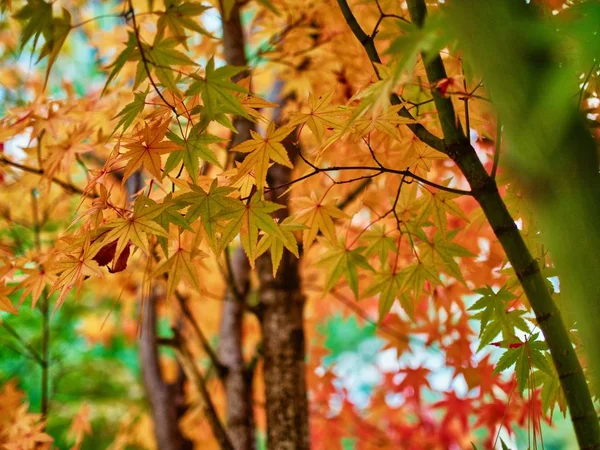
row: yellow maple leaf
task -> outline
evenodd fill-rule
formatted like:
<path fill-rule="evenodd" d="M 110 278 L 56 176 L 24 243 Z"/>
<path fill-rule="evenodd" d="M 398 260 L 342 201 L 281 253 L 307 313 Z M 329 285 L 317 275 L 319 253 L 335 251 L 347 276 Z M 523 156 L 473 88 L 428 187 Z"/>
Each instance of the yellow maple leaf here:
<path fill-rule="evenodd" d="M 192 288 L 199 292 L 202 290 L 198 276 L 196 259 L 207 256 L 199 250 L 188 250 L 178 245 L 174 253 L 155 270 L 156 275 L 168 272 L 167 287 L 166 297 L 169 298 L 173 295 L 182 277 L 190 284 Z"/>
<path fill-rule="evenodd" d="M 293 127 L 286 126 L 276 129 L 274 121 L 269 124 L 264 138 L 257 132 L 251 131 L 252 139 L 246 141 L 231 149 L 233 151 L 244 153 L 249 153 L 238 168 L 237 174 L 232 180 L 233 183 L 250 173 L 254 172 L 258 191 L 262 191 L 266 184 L 267 171 L 271 160 L 287 167 L 293 168 L 292 164 L 285 148 L 280 142 L 293 131 Z"/>
<path fill-rule="evenodd" d="M 310 197 L 302 197 L 294 200 L 295 204 L 299 207 L 295 220 L 296 222 L 307 226 L 303 233 L 303 246 L 306 251 L 315 239 L 320 230 L 327 240 L 334 243 L 337 241 L 333 219 L 338 219 L 347 218 L 346 214 L 331 203 L 324 203 L 322 198 L 319 200 L 314 192 Z"/>
<path fill-rule="evenodd" d="M 289 124 L 291 126 L 302 124 L 306 124 L 320 143 L 327 128 L 341 127 L 341 122 L 339 119 L 341 112 L 339 107 L 330 105 L 333 97 L 334 91 L 330 92 L 319 97 L 315 97 L 311 94 L 309 97 L 308 104 L 310 111 L 306 113 L 295 113 Z"/>
<path fill-rule="evenodd" d="M 125 167 L 123 181 L 126 181 L 136 170 L 142 166 L 145 168 L 158 180 L 162 179 L 161 170 L 161 160 L 160 155 L 182 149 L 179 145 L 170 141 L 163 142 L 163 140 L 171 121 L 167 120 L 161 123 L 146 124 L 137 141 L 123 146 L 131 151 L 122 155 L 122 159 L 128 159 L 129 161 Z"/>

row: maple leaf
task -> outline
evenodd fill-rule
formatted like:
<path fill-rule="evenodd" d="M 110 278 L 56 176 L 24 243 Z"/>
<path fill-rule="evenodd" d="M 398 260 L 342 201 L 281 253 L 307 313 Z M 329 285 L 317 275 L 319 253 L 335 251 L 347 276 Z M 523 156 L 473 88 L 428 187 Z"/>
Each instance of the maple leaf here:
<path fill-rule="evenodd" d="M 199 158 L 220 168 L 223 167 L 212 150 L 208 146 L 212 144 L 225 141 L 224 139 L 202 132 L 202 128 L 197 123 L 192 129 L 187 137 L 180 137 L 171 131 L 167 132 L 167 137 L 173 142 L 178 145 L 181 149 L 170 154 L 164 168 L 164 173 L 169 173 L 182 161 L 185 168 L 194 183 L 198 182 L 197 181 L 199 169 Z"/>
<path fill-rule="evenodd" d="M 196 185 L 189 184 L 190 192 L 177 196 L 176 200 L 190 205 L 185 216 L 188 223 L 191 223 L 200 218 L 206 236 L 213 250 L 217 253 L 219 246 L 216 237 L 217 232 L 219 228 L 217 215 L 222 211 L 237 207 L 238 201 L 227 196 L 236 190 L 230 187 L 218 186 L 216 178 L 211 183 L 208 192 Z"/>
<path fill-rule="evenodd" d="M 400 288 L 401 291 L 406 293 L 413 292 L 413 301 L 418 301 L 425 281 L 429 281 L 433 286 L 442 283 L 439 279 L 439 274 L 435 267 L 418 260 L 417 262 L 402 269 L 401 273 L 402 277 Z"/>
<path fill-rule="evenodd" d="M 504 339 L 508 342 L 514 342 L 516 338 L 514 329 L 518 328 L 525 332 L 529 332 L 529 328 L 522 317 L 524 311 L 517 310 L 507 311 L 510 305 L 506 303 L 517 298 L 503 287 L 496 292 L 489 286 L 475 290 L 474 292 L 483 296 L 473 305 L 469 309 L 469 311 L 480 311 L 476 316 L 481 322 L 479 350 L 490 343 L 501 331 Z"/>
<path fill-rule="evenodd" d="M 227 80 L 246 69 L 242 67 L 226 66 L 215 69 L 213 57 L 206 64 L 205 77 L 195 74 L 190 75 L 195 81 L 191 84 L 186 92 L 186 97 L 200 93 L 204 106 L 202 111 L 208 120 L 213 120 L 220 114 L 228 113 L 242 116 L 247 118 L 251 118 L 242 107 L 239 99 L 231 92 L 247 92 L 244 88 L 233 82 Z"/>
<path fill-rule="evenodd" d="M 113 133 L 122 126 L 124 132 L 132 124 L 134 120 L 140 116 L 143 111 L 146 104 L 146 98 L 149 92 L 149 88 L 145 90 L 147 91 L 134 93 L 134 100 L 129 104 L 124 107 L 113 119 L 121 117 L 114 130 Z"/>
<path fill-rule="evenodd" d="M 8 441 L 3 447 L 7 450 L 13 450 L 34 449 L 40 444 L 53 442 L 54 439 L 44 431 L 45 423 L 40 414 L 28 413 L 29 403 L 24 403 L 18 408 L 12 423 L 7 433 Z"/>
<path fill-rule="evenodd" d="M 135 60 L 135 57 L 139 57 L 139 50 L 137 47 L 137 39 L 135 33 L 131 31 L 128 31 L 128 40 L 125 48 L 117 57 L 114 62 L 109 65 L 108 68 L 112 68 L 112 70 L 108 77 L 102 92 L 103 96 L 110 83 L 118 74 L 122 69 L 127 61 Z M 128 127 L 126 125 L 125 129 Z"/>
<path fill-rule="evenodd" d="M 418 236 L 421 241 L 418 247 L 420 251 L 420 256 L 423 261 L 434 266 L 443 267 L 446 272 L 453 276 L 464 284 L 465 282 L 460 268 L 454 257 L 472 257 L 476 256 L 463 247 L 455 243 L 451 242 L 451 240 L 459 230 L 454 230 L 448 233 L 444 238 L 441 233 L 436 233 L 432 239 L 429 239 L 421 229 L 418 229 L 413 232 Z"/>
<path fill-rule="evenodd" d="M 50 179 L 60 170 L 66 173 L 72 166 L 73 160 L 77 155 L 89 152 L 93 150 L 93 146 L 89 142 L 89 136 L 93 130 L 84 124 L 76 127 L 68 133 L 66 138 L 62 141 L 54 145 L 48 147 L 49 157 L 43 162 L 44 172 L 44 176 Z"/>
<path fill-rule="evenodd" d="M 101 243 L 96 241 L 93 244 L 88 234 L 81 241 L 77 241 L 69 247 L 63 257 L 54 264 L 52 268 L 53 273 L 57 275 L 56 280 L 50 290 L 48 295 L 60 290 L 53 312 L 54 313 L 62 304 L 66 296 L 73 287 L 77 286 L 77 294 L 79 294 L 84 279 L 89 276 L 103 277 L 101 269 L 93 258 L 101 247 Z"/>
<path fill-rule="evenodd" d="M 13 304 L 9 296 L 15 289 L 4 284 L 0 285 L 0 311 L 8 312 L 14 314 L 18 314 L 18 311 Z"/>
<path fill-rule="evenodd" d="M 419 406 L 421 403 L 421 392 L 422 388 L 426 388 L 431 389 L 431 387 L 427 377 L 431 372 L 430 370 L 424 367 L 410 368 L 400 369 L 399 372 L 405 375 L 401 382 L 400 382 L 396 388 L 396 392 L 405 393 L 408 391 L 410 395 L 414 396 L 414 400 Z"/>
<path fill-rule="evenodd" d="M 378 255 L 382 265 L 384 264 L 390 251 L 397 253 L 398 251 L 396 244 L 396 239 L 392 238 L 386 230 L 385 226 L 377 225 L 373 226 L 361 236 L 361 240 L 365 240 L 368 244 L 364 252 L 365 257 L 370 257 L 374 255 Z"/>
<path fill-rule="evenodd" d="M 294 203 L 299 207 L 295 217 L 296 222 L 303 224 L 307 226 L 303 234 L 303 247 L 306 252 L 320 231 L 327 240 L 333 243 L 337 241 L 333 219 L 342 219 L 348 217 L 345 213 L 333 205 L 334 202 L 327 203 L 323 203 L 323 199 L 319 200 L 314 192 L 308 197 L 302 197 L 294 199 Z"/>
<path fill-rule="evenodd" d="M 529 375 L 534 366 L 553 378 L 554 376 L 553 368 L 542 351 L 547 351 L 547 345 L 545 342 L 536 340 L 540 333 L 536 333 L 519 345 L 507 349 L 498 362 L 494 372 L 496 374 L 501 372 L 516 364 L 515 372 L 517 380 L 518 389 L 521 394 L 531 381 Z"/>
<path fill-rule="evenodd" d="M 298 247 L 296 239 L 293 232 L 302 230 L 306 227 L 300 224 L 294 223 L 291 217 L 286 217 L 280 225 L 280 229 L 285 237 L 285 240 L 280 239 L 277 235 L 264 234 L 258 244 L 257 251 L 257 256 L 259 256 L 268 250 L 270 250 L 273 273 L 273 277 L 275 277 L 283 255 L 283 251 L 284 247 L 297 257 L 299 257 Z"/>
<path fill-rule="evenodd" d="M 35 51 L 40 36 L 44 36 L 44 43 L 40 51 L 38 62 L 47 55 L 48 60 L 44 84 L 45 88 L 52 67 L 71 29 L 71 15 L 67 9 L 62 8 L 63 17 L 54 17 L 52 13 L 52 5 L 42 0 L 27 0 L 27 4 L 13 16 L 20 21 L 25 22 L 21 36 L 21 52 L 32 37 L 34 38 L 33 47 L 33 51 Z"/>
<path fill-rule="evenodd" d="M 558 405 L 559 409 L 566 418 L 567 407 L 566 400 L 560 382 L 560 380 L 556 373 L 550 360 L 550 356 L 546 353 L 547 365 L 552 370 L 552 374 L 547 371 L 538 370 L 534 372 L 534 383 L 536 387 L 541 387 L 541 391 L 540 395 L 542 403 L 542 410 L 551 418 L 554 408 Z"/>
<path fill-rule="evenodd" d="M 84 403 L 74 417 L 68 431 L 68 435 L 75 438 L 75 443 L 70 450 L 80 450 L 85 435 L 90 435 L 92 431 L 91 429 L 91 425 L 89 416 L 91 411 L 89 406 Z"/>
<path fill-rule="evenodd" d="M 167 120 L 162 123 L 146 124 L 137 141 L 123 146 L 131 151 L 122 155 L 122 159 L 129 160 L 125 168 L 123 181 L 125 181 L 139 168 L 143 166 L 158 180 L 162 179 L 160 154 L 168 153 L 182 149 L 178 144 L 170 141 L 163 142 L 166 133 L 171 121 Z"/>
<path fill-rule="evenodd" d="M 145 206 L 145 201 L 139 196 L 134 205 L 133 213 L 128 217 L 123 217 L 113 220 L 102 227 L 100 231 L 103 232 L 99 241 L 103 244 L 110 243 L 116 240 L 117 244 L 115 251 L 115 259 L 119 257 L 130 241 L 139 248 L 148 253 L 147 235 L 164 236 L 168 236 L 164 228 L 154 221 L 163 211 L 171 206 L 171 202 L 162 203 L 149 206 Z"/>
<path fill-rule="evenodd" d="M 363 292 L 363 297 L 367 297 L 379 294 L 379 319 L 381 322 L 390 310 L 400 290 L 403 274 L 399 272 L 395 272 L 390 269 L 386 269 L 382 272 L 379 272 L 374 275 L 372 284 Z"/>
<path fill-rule="evenodd" d="M 270 214 L 270 213 L 285 207 L 278 204 L 260 199 L 260 195 L 257 192 L 247 204 L 240 201 L 233 203 L 226 209 L 216 214 L 215 219 L 220 220 L 229 220 L 222 233 L 221 240 L 219 246 L 219 253 L 233 240 L 238 233 L 243 247 L 250 261 L 251 266 L 254 267 L 254 262 L 258 255 L 258 247 L 257 243 L 259 230 L 277 237 L 283 241 L 288 240 Z"/>
<path fill-rule="evenodd" d="M 176 249 L 169 258 L 157 267 L 153 276 L 168 272 L 167 285 L 167 290 L 166 294 L 167 298 L 171 298 L 182 278 L 188 282 L 192 288 L 199 292 L 201 291 L 201 287 L 197 271 L 197 266 L 194 262 L 199 258 L 206 256 L 203 252 L 196 250 L 188 250 L 178 245 Z"/>
<path fill-rule="evenodd" d="M 156 33 L 152 46 L 142 43 L 141 46 L 147 63 L 142 60 L 141 54 L 137 55 L 140 59 L 137 68 L 133 89 L 137 89 L 141 82 L 145 80 L 148 76 L 148 69 L 154 73 L 162 85 L 173 91 L 177 90 L 175 79 L 171 67 L 173 65 L 187 65 L 196 66 L 197 64 L 186 55 L 175 49 L 179 44 L 178 38 L 169 38 L 163 39 L 160 33 Z"/>
<path fill-rule="evenodd" d="M 294 168 L 288 156 L 287 151 L 281 143 L 294 129 L 287 126 L 276 129 L 274 122 L 271 122 L 268 127 L 264 138 L 259 134 L 252 130 L 250 131 L 252 138 L 242 143 L 231 149 L 231 151 L 245 153 L 249 153 L 237 169 L 238 173 L 232 180 L 233 183 L 252 171 L 255 176 L 257 189 L 262 192 L 266 184 L 267 173 L 269 166 L 269 162 L 272 161 L 287 167 Z"/>
<path fill-rule="evenodd" d="M 421 209 L 416 221 L 417 224 L 423 224 L 427 222 L 429 217 L 433 217 L 434 223 L 439 233 L 445 238 L 447 231 L 447 219 L 446 214 L 450 214 L 454 216 L 462 219 L 468 222 L 468 219 L 453 199 L 460 195 L 444 191 L 437 191 L 433 192 L 425 189 L 427 192 L 419 203 Z"/>
<path fill-rule="evenodd" d="M 25 267 L 21 270 L 28 276 L 18 285 L 18 289 L 23 289 L 22 293 L 19 300 L 19 307 L 28 295 L 31 295 L 32 307 L 33 309 L 35 307 L 37 302 L 42 294 L 45 287 L 50 287 L 55 283 L 56 279 L 51 270 L 56 258 L 56 253 L 43 256 L 38 260 L 38 267 L 34 269 Z"/>
<path fill-rule="evenodd" d="M 308 113 L 298 113 L 294 114 L 288 125 L 291 126 L 296 126 L 300 124 L 306 124 L 312 132 L 319 142 L 321 142 L 325 131 L 328 128 L 341 126 L 341 122 L 338 118 L 341 112 L 338 106 L 331 106 L 331 102 L 333 97 L 334 91 L 330 92 L 317 98 L 310 94 L 308 101 L 308 106 L 310 110 Z"/>
<path fill-rule="evenodd" d="M 395 105 L 387 108 L 374 108 L 371 115 L 364 115 L 353 122 L 354 132 L 357 136 L 361 137 L 365 136 L 375 130 L 377 130 L 386 134 L 395 139 L 399 140 L 399 131 L 398 127 L 403 124 L 415 123 L 414 119 L 408 119 L 399 115 L 398 112 L 404 105 Z"/>
<path fill-rule="evenodd" d="M 350 287 L 356 298 L 359 298 L 358 285 L 358 267 L 368 270 L 373 270 L 366 259 L 361 253 L 364 248 L 360 247 L 353 249 L 349 249 L 341 243 L 334 245 L 328 245 L 328 250 L 322 258 L 318 261 L 318 265 L 326 267 L 328 273 L 326 277 L 324 289 L 325 293 L 329 292 L 343 275 L 344 275 Z"/>
<path fill-rule="evenodd" d="M 207 36 L 212 37 L 210 33 L 200 25 L 200 21 L 193 18 L 202 14 L 211 7 L 193 2 L 184 2 L 181 0 L 164 0 L 165 11 L 160 11 L 156 13 L 160 16 L 157 23 L 157 32 L 160 36 L 164 33 L 165 29 L 169 29 L 174 38 L 182 42 L 187 50 L 185 28 Z"/>

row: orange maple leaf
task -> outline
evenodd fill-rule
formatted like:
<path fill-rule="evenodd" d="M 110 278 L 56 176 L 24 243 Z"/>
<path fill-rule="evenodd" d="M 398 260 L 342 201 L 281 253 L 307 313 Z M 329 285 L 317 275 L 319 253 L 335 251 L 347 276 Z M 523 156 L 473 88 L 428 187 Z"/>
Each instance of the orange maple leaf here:
<path fill-rule="evenodd" d="M 122 155 L 122 159 L 128 159 L 129 161 L 125 167 L 123 181 L 126 181 L 136 170 L 142 166 L 145 168 L 158 180 L 162 179 L 161 170 L 161 160 L 160 155 L 182 149 L 179 145 L 170 141 L 162 142 L 170 124 L 170 119 L 161 123 L 156 122 L 151 124 L 147 124 L 139 135 L 139 139 L 135 142 L 123 146 L 131 151 Z"/>

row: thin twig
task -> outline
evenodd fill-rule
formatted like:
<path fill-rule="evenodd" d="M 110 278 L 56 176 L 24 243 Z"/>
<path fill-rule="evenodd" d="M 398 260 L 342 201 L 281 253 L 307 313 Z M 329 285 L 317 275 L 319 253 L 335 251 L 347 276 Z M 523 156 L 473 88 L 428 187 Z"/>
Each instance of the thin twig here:
<path fill-rule="evenodd" d="M 289 182 L 276 186 L 265 189 L 265 192 L 281 189 L 292 185 L 321 173 L 352 170 L 361 171 L 375 171 L 380 173 L 373 176 L 376 176 L 382 173 L 389 173 L 409 177 L 421 184 L 423 184 L 440 190 L 460 195 L 472 195 L 472 191 L 452 188 L 434 183 L 413 173 L 408 170 L 400 170 L 383 167 L 365 166 L 332 166 L 324 168 L 318 167 L 311 163 L 308 164 L 313 168 L 313 172 L 307 174 Z M 343 184 L 352 181 L 374 177 L 367 175 L 344 181 L 334 181 L 334 184 Z"/>
<path fill-rule="evenodd" d="M 4 327 L 8 333 L 14 337 L 25 349 L 37 363 L 41 366 L 45 363 L 42 358 L 34 348 L 26 341 L 22 338 L 14 328 L 5 321 L 2 322 L 2 327 Z"/>
<path fill-rule="evenodd" d="M 221 450 L 235 450 L 223 424 L 220 420 L 218 414 L 210 396 L 205 380 L 193 361 L 193 357 L 182 340 L 179 339 L 179 346 L 175 351 L 180 362 L 187 374 L 188 379 L 192 380 L 201 397 L 205 416 L 209 423 L 216 440 L 219 444 Z"/>

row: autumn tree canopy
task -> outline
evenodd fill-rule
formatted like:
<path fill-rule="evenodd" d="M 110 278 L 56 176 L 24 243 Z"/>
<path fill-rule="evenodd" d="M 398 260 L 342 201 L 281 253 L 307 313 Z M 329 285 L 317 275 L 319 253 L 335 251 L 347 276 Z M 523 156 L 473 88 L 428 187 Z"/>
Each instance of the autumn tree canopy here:
<path fill-rule="evenodd" d="M 365 1 L 35 0 L 2 0 L 0 22 L 0 311 L 0 448 L 229 449 L 436 449 L 541 448 L 561 432 L 573 438 L 564 448 L 600 449 L 598 406 L 600 355 L 598 319 L 600 188 L 597 142 L 600 5 L 593 1 L 369 0 Z"/>

